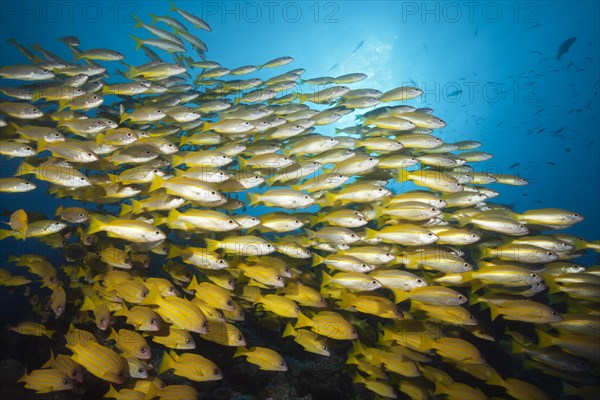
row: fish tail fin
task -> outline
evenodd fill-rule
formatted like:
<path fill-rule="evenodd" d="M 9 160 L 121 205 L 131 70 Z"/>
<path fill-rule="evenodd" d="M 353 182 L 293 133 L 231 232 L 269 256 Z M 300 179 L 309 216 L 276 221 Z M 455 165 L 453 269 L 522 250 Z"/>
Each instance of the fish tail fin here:
<path fill-rule="evenodd" d="M 121 210 L 119 214 L 119 218 L 120 217 L 133 213 L 133 207 L 130 205 L 126 204 L 122 204 L 121 206 Z"/>
<path fill-rule="evenodd" d="M 158 374 L 160 374 L 172 368 L 173 368 L 174 361 L 172 357 L 169 355 L 167 351 L 164 351 L 163 354 L 160 366 L 159 367 Z"/>
<path fill-rule="evenodd" d="M 330 192 L 326 192 L 324 196 L 324 206 L 331 206 L 335 205 L 336 200 L 336 196 L 335 194 Z"/>
<path fill-rule="evenodd" d="M 312 326 L 312 320 L 305 315 L 301 312 L 299 312 L 297 321 L 294 327 L 296 329 L 304 327 L 308 327 Z"/>
<path fill-rule="evenodd" d="M 205 238 L 204 240 L 205 240 L 208 252 L 209 251 L 214 251 L 218 249 L 220 244 L 221 243 L 217 240 Z"/>
<path fill-rule="evenodd" d="M 504 387 L 506 383 L 504 380 L 498 373 L 495 369 L 491 369 L 491 374 L 490 378 L 486 381 L 486 384 L 494 386 L 499 386 Z"/>
<path fill-rule="evenodd" d="M 491 320 L 494 321 L 500 315 L 500 311 L 498 306 L 491 302 L 489 303 L 491 315 Z"/>
<path fill-rule="evenodd" d="M 142 212 L 143 208 L 143 204 L 142 202 L 138 200 L 132 199 L 131 201 L 132 213 L 134 214 L 138 214 Z"/>
<path fill-rule="evenodd" d="M 169 1 L 170 6 L 169 11 L 178 11 L 178 9 L 174 3 L 173 1 Z"/>
<path fill-rule="evenodd" d="M 378 218 L 385 214 L 386 208 L 386 207 L 379 205 L 374 205 L 373 208 L 375 215 L 376 218 Z"/>
<path fill-rule="evenodd" d="M 488 259 L 493 257 L 492 248 L 488 248 L 490 247 L 482 249 L 482 252 L 481 257 L 484 259 Z"/>
<path fill-rule="evenodd" d="M 158 20 L 161 17 L 159 16 L 158 16 L 152 13 L 149 13 L 149 15 L 152 19 L 151 25 L 155 25 Z"/>
<path fill-rule="evenodd" d="M 596 241 L 587 242 L 585 245 L 586 249 L 590 249 L 596 251 L 596 252 L 600 252 L 600 240 L 594 240 Z"/>
<path fill-rule="evenodd" d="M 322 277 L 322 281 L 321 288 L 323 288 L 332 283 L 332 277 L 324 271 L 323 270 Z"/>
<path fill-rule="evenodd" d="M 181 217 L 182 213 L 181 213 L 176 209 L 174 208 L 170 210 L 169 211 L 167 219 L 167 225 L 170 226 L 172 225 Z"/>
<path fill-rule="evenodd" d="M 89 215 L 89 225 L 87 234 L 89 235 L 95 233 L 102 231 L 104 227 L 105 223 L 93 215 Z"/>
<path fill-rule="evenodd" d="M 112 398 L 117 399 L 123 396 L 118 392 L 116 390 L 111 383 L 109 386 L 109 391 L 105 394 L 104 395 L 105 398 Z"/>
<path fill-rule="evenodd" d="M 112 327 L 109 335 L 107 339 L 117 341 L 117 331 L 113 328 Z"/>
<path fill-rule="evenodd" d="M 168 253 L 166 257 L 167 259 L 171 259 L 176 257 L 180 255 L 181 253 L 181 248 L 173 244 L 172 243 L 169 247 L 169 249 Z"/>
<path fill-rule="evenodd" d="M 92 311 L 96 308 L 94 303 L 93 302 L 90 297 L 86 296 L 84 297 L 84 301 L 81 307 L 80 306 L 80 311 Z"/>
<path fill-rule="evenodd" d="M 298 94 L 297 96 L 299 100 L 299 104 L 303 104 L 304 102 L 308 100 L 309 96 L 304 94 Z"/>
<path fill-rule="evenodd" d="M 322 264 L 325 258 L 316 253 L 313 253 L 313 261 L 311 265 L 311 267 L 314 267 L 320 264 Z"/>
<path fill-rule="evenodd" d="M 541 347 L 548 347 L 554 345 L 553 341 L 554 337 L 540 330 L 536 329 L 536 332 L 538 340 L 538 346 Z"/>
<path fill-rule="evenodd" d="M 41 368 L 47 368 L 51 367 L 53 363 L 55 358 L 54 359 L 53 351 L 54 350 L 50 349 L 50 356 L 49 360 L 45 363 L 43 364 Z"/>
<path fill-rule="evenodd" d="M 261 201 L 260 198 L 260 194 L 256 193 L 247 193 L 248 198 L 249 202 L 248 206 L 253 206 L 257 204 Z"/>
<path fill-rule="evenodd" d="M 352 306 L 353 300 L 354 302 L 355 296 L 350 291 L 346 290 L 344 290 L 341 295 L 341 303 L 340 305 L 342 309 L 345 309 Z"/>
<path fill-rule="evenodd" d="M 163 299 L 157 286 L 157 285 L 154 284 L 150 290 L 147 296 L 138 304 L 143 305 L 159 305 L 161 304 Z"/>
<path fill-rule="evenodd" d="M 240 346 L 239 348 L 238 346 L 233 356 L 234 357 L 238 357 L 243 356 L 248 353 L 249 350 L 247 348 Z"/>
<path fill-rule="evenodd" d="M 57 330 L 55 330 L 45 330 L 44 334 L 45 334 L 50 340 L 56 331 Z"/>
<path fill-rule="evenodd" d="M 288 322 L 284 331 L 282 335 L 282 337 L 286 337 L 290 336 L 295 337 L 297 336 L 297 332 L 296 331 L 291 324 L 291 323 Z"/>
<path fill-rule="evenodd" d="M 201 133 L 202 131 L 202 133 L 208 131 L 212 126 L 212 124 L 208 122 L 205 121 L 202 127 Z"/>
<path fill-rule="evenodd" d="M 367 240 L 373 239 L 378 237 L 377 236 L 378 232 L 372 229 L 368 228 L 365 229 L 365 234 L 364 239 Z"/>
<path fill-rule="evenodd" d="M 130 119 L 130 114 L 126 112 L 123 112 L 121 115 L 120 122 L 121 124 L 129 119 Z"/>
<path fill-rule="evenodd" d="M 62 99 L 58 101 L 59 107 L 58 105 L 58 110 L 59 112 L 63 110 L 68 107 L 69 107 L 69 101 L 64 99 Z"/>
<path fill-rule="evenodd" d="M 28 377 L 29 376 L 27 371 L 27 367 L 25 367 L 25 370 L 23 375 L 17 382 L 17 383 L 26 382 L 26 380 Z"/>
<path fill-rule="evenodd" d="M 35 174 L 36 169 L 37 168 L 32 165 L 24 161 L 17 169 L 17 171 L 14 176 L 20 176 L 28 174 Z M 38 146 L 39 148 L 39 143 Z"/>
<path fill-rule="evenodd" d="M 123 302 L 121 308 L 115 311 L 113 315 L 116 316 L 127 316 L 129 312 L 129 310 L 126 304 L 124 303 Z"/>
<path fill-rule="evenodd" d="M 135 41 L 136 45 L 136 50 L 139 50 L 143 45 L 143 40 L 135 36 L 130 34 L 129 36 Z M 154 20 L 153 23 L 154 25 Z"/>
<path fill-rule="evenodd" d="M 398 289 L 394 289 L 392 290 L 394 297 L 394 301 L 396 304 L 407 300 L 408 298 L 409 300 L 409 293 Z"/>
<path fill-rule="evenodd" d="M 515 354 L 523 353 L 527 350 L 526 349 L 524 346 L 517 342 L 513 340 L 511 344 L 512 344 L 512 353 L 517 353 Z"/>
<path fill-rule="evenodd" d="M 152 180 L 151 184 L 148 190 L 148 192 L 151 192 L 159 189 L 162 188 L 165 180 L 160 176 L 159 175 L 155 175 Z"/>
<path fill-rule="evenodd" d="M 135 15 L 132 16 L 136 22 L 136 26 L 135 24 L 134 28 L 138 28 L 143 27 L 144 24 L 143 23 L 140 18 Z"/>

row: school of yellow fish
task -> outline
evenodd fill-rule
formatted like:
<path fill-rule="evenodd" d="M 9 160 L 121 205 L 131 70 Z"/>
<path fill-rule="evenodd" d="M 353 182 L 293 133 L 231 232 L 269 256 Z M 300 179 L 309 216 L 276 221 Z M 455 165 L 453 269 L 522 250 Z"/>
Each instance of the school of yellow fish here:
<path fill-rule="evenodd" d="M 497 340 L 490 327 L 505 320 L 496 334 L 509 339 L 510 348 L 495 347 L 528 369 L 563 380 L 563 394 L 597 399 L 600 356 L 600 269 L 572 262 L 590 249 L 597 252 L 600 245 L 559 231 L 583 220 L 575 211 L 547 208 L 518 213 L 489 201 L 499 194 L 486 184 L 524 185 L 528 182 L 517 176 L 476 172 L 476 164 L 492 157 L 471 140 L 448 144 L 437 131 L 447 125 L 430 110 L 402 104 L 423 94 L 417 87 L 399 87 L 384 91 L 346 87 L 367 77 L 361 73 L 304 80 L 301 67 L 265 79 L 243 78 L 255 71 L 283 67 L 295 59 L 281 56 L 262 65 L 229 69 L 206 59 L 207 47 L 195 32 L 212 30 L 205 21 L 173 5 L 171 16 L 152 16 L 152 23 L 138 19 L 137 30 L 152 34 L 150 39 L 133 38 L 151 61 L 135 66 L 125 64 L 123 53 L 107 49 L 81 49 L 77 37 L 61 38 L 76 57 L 72 63 L 37 45 L 31 49 L 11 40 L 30 62 L 0 68 L 3 85 L 0 154 L 24 159 L 15 176 L 0 178 L 2 196 L 31 191 L 31 196 L 43 196 L 35 181 L 50 183 L 48 192 L 58 199 L 72 199 L 95 204 L 93 208 L 59 206 L 55 215 L 44 218 L 16 209 L 0 235 L 3 243 L 31 239 L 65 250 L 65 263 L 59 267 L 38 254 L 13 255 L 0 273 L 0 290 L 29 284 L 49 300 L 36 306 L 39 319 L 10 327 L 17 334 L 65 338 L 39 370 L 30 365 L 21 380 L 27 388 L 40 393 L 68 390 L 96 377 L 109 383 L 105 397 L 119 399 L 196 399 L 201 385 L 168 385 L 159 378 L 166 370 L 195 382 L 219 380 L 224 376 L 218 365 L 195 351 L 197 340 L 238 348 L 233 354 L 265 371 L 287 371 L 285 354 L 247 342 L 237 325 L 248 313 L 283 320 L 281 334 L 318 358 L 331 355 L 326 341 L 351 341 L 344 369 L 355 384 L 386 398 L 488 399 L 490 390 L 504 398 L 535 400 L 553 397 L 542 388 L 519 378 L 519 373 L 499 375 L 493 362 L 472 342 Z M 354 111 L 357 125 L 321 135 L 318 130 Z M 108 83 L 108 62 L 125 66 L 118 83 Z M 410 181 L 423 189 L 393 192 L 385 187 L 394 182 Z M 73 319 L 67 332 L 48 329 L 67 316 Z M 453 379 L 452 370 L 474 377 L 468 383 Z M 148 362 L 154 352 L 163 353 L 156 369 Z M 102 211 L 106 205 L 120 206 L 116 213 Z M 154 50 L 160 50 L 175 62 L 164 61 Z"/>

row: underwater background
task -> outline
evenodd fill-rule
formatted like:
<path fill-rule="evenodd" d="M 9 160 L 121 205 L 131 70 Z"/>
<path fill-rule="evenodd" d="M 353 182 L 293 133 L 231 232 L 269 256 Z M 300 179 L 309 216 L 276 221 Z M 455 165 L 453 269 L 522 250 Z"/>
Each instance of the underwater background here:
<path fill-rule="evenodd" d="M 475 164 L 475 171 L 518 175 L 530 181 L 527 186 L 488 185 L 501 193 L 493 202 L 508 205 L 518 212 L 539 208 L 561 208 L 582 214 L 585 220 L 563 231 L 592 241 L 600 238 L 600 141 L 599 110 L 600 70 L 599 65 L 600 1 L 527 1 L 477 2 L 447 1 L 177 1 L 177 5 L 209 22 L 213 32 L 196 31 L 209 48 L 205 56 L 228 68 L 259 64 L 280 56 L 294 56 L 295 62 L 276 71 L 282 73 L 289 67 L 307 69 L 302 77 L 337 76 L 361 71 L 369 78 L 349 86 L 353 89 L 374 88 L 384 91 L 400 86 L 416 86 L 425 93 L 404 103 L 417 107 L 430 107 L 448 125 L 436 133 L 448 143 L 473 139 L 483 144 L 479 150 L 494 154 L 492 159 Z M 135 27 L 134 14 L 149 23 L 148 13 L 162 15 L 170 11 L 168 1 L 1 1 L 0 6 L 0 65 L 28 63 L 21 53 L 6 41 L 11 38 L 28 47 L 36 43 L 70 61 L 71 53 L 58 38 L 69 35 L 79 37 L 82 48 L 108 48 L 123 53 L 128 64 L 139 65 L 149 60 L 128 35 L 150 37 L 149 33 Z M 287 346 L 298 354 L 297 364 L 289 363 L 291 371 L 295 368 L 293 396 L 319 398 L 372 398 L 368 391 L 338 393 L 320 382 L 319 367 L 329 371 L 329 379 L 347 379 L 332 372 L 342 367 L 343 359 L 326 360 L 324 367 L 299 348 Z M 58 205 L 77 205 L 46 193 L 47 185 L 40 183 L 36 192 L 0 195 L 0 210 L 6 223 L 12 211 L 19 209 L 53 215 Z M 6 372 L 7 359 L 46 361 L 49 346 L 38 349 L 39 340 L 24 341 L 20 336 L 4 332 L 0 362 Z M 42 253 L 57 266 L 61 264 L 62 253 L 33 240 L 1 240 L 0 261 L 11 255 Z M 29 308 L 26 298 L 0 288 L 0 327 L 18 322 Z M 279 392 L 265 393 L 264 388 L 274 383 L 286 388 L 284 376 L 266 378 L 262 375 L 240 384 L 231 383 L 233 392 L 276 399 L 288 397 Z M 207 384 L 201 398 L 231 398 L 226 382 Z M 318 130 L 320 134 L 335 135 L 335 129 L 354 125 L 355 114 L 350 114 Z M 1 158 L 0 176 L 13 176 L 21 160 Z M 576 262 L 586 265 L 598 265 L 598 254 L 590 251 Z M 396 193 L 417 188 L 409 183 L 392 182 L 387 188 Z M 112 82 L 126 81 L 114 72 L 118 63 L 106 63 Z M 66 391 L 30 398 L 79 398 Z M 559 45 L 573 37 L 577 38 L 565 54 L 559 54 Z M 265 79 L 276 73 L 266 68 L 249 76 Z M 269 209 L 261 206 L 246 210 L 259 215 Z M 36 353 L 40 355 L 15 354 L 10 348 Z M 206 347 L 204 356 L 219 351 Z M 95 398 L 90 392 L 84 398 Z"/>

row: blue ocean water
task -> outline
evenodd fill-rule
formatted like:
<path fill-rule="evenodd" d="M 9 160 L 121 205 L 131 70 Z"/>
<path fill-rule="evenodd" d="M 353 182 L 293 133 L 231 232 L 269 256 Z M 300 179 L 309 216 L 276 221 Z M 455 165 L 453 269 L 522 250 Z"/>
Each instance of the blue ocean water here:
<path fill-rule="evenodd" d="M 184 1 L 177 4 L 209 22 L 213 31 L 199 35 L 209 48 L 207 57 L 229 68 L 262 63 L 278 56 L 288 55 L 296 58 L 292 66 L 306 69 L 305 77 L 336 76 L 354 72 L 367 73 L 369 78 L 351 87 L 388 89 L 404 84 L 417 84 L 426 94 L 407 103 L 419 107 L 430 107 L 449 124 L 440 133 L 445 141 L 473 139 L 483 143 L 481 150 L 492 153 L 494 158 L 476 166 L 485 172 L 518 174 L 531 182 L 525 187 L 490 186 L 502 191 L 496 202 L 514 205 L 517 211 L 546 207 L 555 207 L 578 211 L 586 220 L 567 231 L 591 239 L 600 238 L 600 173 L 600 149 L 598 111 L 599 71 L 598 61 L 599 3 L 595 1 L 484 2 L 358 1 L 300 1 L 294 2 Z M 169 11 L 168 1 L 98 1 L 82 2 L 2 1 L 0 19 L 1 65 L 27 61 L 14 47 L 5 43 L 10 37 L 25 45 L 37 44 L 68 59 L 70 51 L 57 39 L 66 35 L 79 36 L 83 49 L 102 47 L 114 49 L 125 54 L 127 63 L 138 64 L 148 61 L 128 34 L 148 38 L 151 34 L 135 27 L 134 14 L 150 24 L 149 13 L 161 15 Z M 3 209 L 12 209 L 16 205 L 37 209 L 53 201 L 28 194 L 3 197 Z M 577 39 L 568 52 L 557 60 L 559 44 L 572 36 Z M 323 129 L 323 133 L 333 133 L 333 127 L 353 126 L 353 117 L 347 117 Z M 252 75 L 261 78 L 273 73 L 265 70 Z M 3 177 L 15 164 L 3 165 Z"/>
<path fill-rule="evenodd" d="M 402 85 L 416 85 L 425 92 L 422 97 L 405 102 L 416 107 L 430 107 L 449 125 L 435 133 L 445 141 L 476 140 L 484 143 L 480 150 L 494 154 L 491 160 L 475 164 L 476 170 L 520 175 L 529 181 L 528 186 L 489 185 L 502 194 L 492 202 L 510 205 L 518 212 L 536 208 L 556 207 L 575 211 L 585 216 L 585 220 L 565 231 L 590 240 L 600 239 L 600 141 L 599 110 L 600 70 L 599 65 L 600 3 L 595 1 L 516 1 L 512 2 L 424 1 L 177 1 L 180 7 L 197 15 L 211 24 L 212 32 L 196 31 L 208 47 L 207 59 L 219 61 L 226 68 L 260 64 L 279 56 L 293 56 L 295 62 L 276 71 L 282 73 L 292 68 L 305 68 L 304 77 L 335 76 L 356 72 L 366 73 L 368 78 L 350 88 L 375 88 L 383 91 Z M 128 35 L 150 38 L 148 31 L 135 27 L 134 14 L 150 24 L 149 12 L 160 16 L 168 12 L 170 3 L 162 1 L 1 1 L 0 6 L 0 66 L 28 62 L 7 40 L 11 37 L 27 47 L 37 44 L 69 60 L 71 55 L 67 47 L 57 39 L 67 35 L 78 36 L 82 49 L 111 48 L 126 55 L 126 62 L 136 65 L 149 61 Z M 59 202 L 41 189 L 30 193 L 1 195 L 0 211 L 23 209 L 52 215 Z M 0 259 L 5 260 L 9 254 L 43 251 L 35 241 L 18 242 L 0 241 Z M 354 115 L 320 129 L 320 133 L 333 134 L 335 129 L 354 125 Z M 13 175 L 20 161 L 2 159 L 1 177 Z M 557 57 L 560 44 L 572 37 L 577 38 L 567 53 Z M 275 74 L 272 69 L 255 72 L 250 77 L 266 78 Z M 581 258 L 582 263 L 598 264 L 597 252 Z M 114 71 L 122 66 L 110 64 L 111 82 L 122 80 Z M 11 305 L 3 301 L 2 316 L 15 313 Z M 310 92 L 316 89 L 306 85 L 300 89 Z M 166 53 L 156 51 L 167 60 Z"/>

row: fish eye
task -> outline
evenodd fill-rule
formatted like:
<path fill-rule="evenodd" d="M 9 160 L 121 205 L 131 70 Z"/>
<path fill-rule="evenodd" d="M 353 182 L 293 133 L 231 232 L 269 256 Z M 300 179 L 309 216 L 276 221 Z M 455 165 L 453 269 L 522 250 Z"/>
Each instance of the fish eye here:
<path fill-rule="evenodd" d="M 156 325 L 158 321 L 155 319 L 151 319 L 150 322 L 151 325 Z"/>
<path fill-rule="evenodd" d="M 578 218 L 579 216 L 579 214 L 575 213 L 574 212 L 571 216 L 575 218 Z"/>
<path fill-rule="evenodd" d="M 244 340 L 244 339 L 243 335 L 239 334 L 241 335 L 238 335 L 238 341 L 240 341 L 240 342 Z"/>
<path fill-rule="evenodd" d="M 268 248 L 272 248 L 272 245 L 271 244 L 267 244 L 266 247 Z"/>
<path fill-rule="evenodd" d="M 423 280 L 421 279 L 417 279 L 416 282 L 419 283 L 423 283 Z"/>
<path fill-rule="evenodd" d="M 57 311 L 61 311 L 62 309 L 62 305 L 61 307 L 60 305 L 56 307 Z"/>
<path fill-rule="evenodd" d="M 67 385 L 69 382 L 70 381 L 66 378 L 62 380 L 62 383 L 65 385 Z"/>
<path fill-rule="evenodd" d="M 30 147 L 25 147 L 25 150 L 28 151 L 32 150 L 32 148 Z"/>
<path fill-rule="evenodd" d="M 207 327 L 208 326 L 208 322 L 206 321 L 205 320 L 202 324 L 203 327 Z"/>
<path fill-rule="evenodd" d="M 552 256 L 555 255 L 551 252 L 547 252 L 546 255 L 548 256 Z"/>
<path fill-rule="evenodd" d="M 533 273 L 532 274 L 531 272 L 530 277 L 535 278 L 537 278 L 537 274 Z"/>
<path fill-rule="evenodd" d="M 557 315 L 559 314 L 555 311 L 551 311 L 551 314 L 553 315 Z"/>
<path fill-rule="evenodd" d="M 217 193 L 215 191 L 211 191 L 211 194 L 214 195 Z"/>
<path fill-rule="evenodd" d="M 131 137 L 132 135 L 131 131 L 130 133 L 129 131 L 127 134 L 128 137 Z"/>
<path fill-rule="evenodd" d="M 371 284 L 375 285 L 378 283 L 376 282 L 378 281 L 374 280 L 370 282 L 372 283 Z"/>
<path fill-rule="evenodd" d="M 79 213 L 78 216 L 82 218 L 86 215 L 83 213 Z"/>
<path fill-rule="evenodd" d="M 463 300 L 464 298 L 464 296 L 463 295 L 459 295 L 456 297 L 460 300 Z"/>
<path fill-rule="evenodd" d="M 216 367 L 213 371 L 214 376 L 215 375 L 219 375 L 220 374 L 220 370 L 217 368 Z"/>
<path fill-rule="evenodd" d="M 465 267 L 469 267 L 469 264 L 468 263 L 464 263 L 463 266 Z"/>
<path fill-rule="evenodd" d="M 280 361 L 279 365 L 281 366 L 285 366 L 285 362 L 284 361 Z"/>
<path fill-rule="evenodd" d="M 117 373 L 117 377 L 122 377 L 123 375 L 123 371 L 120 371 Z"/>
<path fill-rule="evenodd" d="M 138 373 L 142 373 L 145 371 L 141 368 L 139 368 L 138 371 Z"/>
<path fill-rule="evenodd" d="M 300 221 L 299 220 L 295 220 L 294 223 L 296 224 L 300 224 Z"/>
<path fill-rule="evenodd" d="M 54 136 L 56 137 L 60 137 L 60 133 L 55 133 Z"/>
<path fill-rule="evenodd" d="M 431 210 L 433 212 L 437 211 L 436 210 L 436 208 L 432 207 Z"/>
<path fill-rule="evenodd" d="M 141 353 L 146 353 L 147 349 L 145 346 L 143 347 L 141 347 L 140 350 Z"/>
<path fill-rule="evenodd" d="M 142 297 L 145 297 L 143 298 L 148 297 L 146 296 L 150 293 L 148 291 L 144 291 L 143 293 L 142 291 Z"/>
<path fill-rule="evenodd" d="M 304 198 L 307 199 L 310 197 L 307 195 L 305 195 Z"/>
<path fill-rule="evenodd" d="M 356 332 L 356 331 L 353 327 L 351 330 L 351 333 L 355 334 Z"/>
<path fill-rule="evenodd" d="M 234 221 L 233 220 L 229 220 L 228 223 L 230 224 L 234 224 Z"/>
<path fill-rule="evenodd" d="M 29 182 L 25 182 L 25 184 L 24 182 L 25 186 L 29 186 L 32 184 Z"/>
<path fill-rule="evenodd" d="M 473 315 L 471 314 L 469 314 L 467 315 L 468 319 L 474 319 Z"/>
<path fill-rule="evenodd" d="M 87 154 L 88 157 L 92 157 L 93 155 L 93 153 L 89 152 Z"/>
<path fill-rule="evenodd" d="M 433 232 L 432 234 L 431 232 L 426 235 L 429 237 L 433 237 Z"/>
<path fill-rule="evenodd" d="M 158 230 L 154 232 L 156 236 L 157 235 L 160 235 L 160 230 L 159 232 Z"/>
<path fill-rule="evenodd" d="M 38 112 L 38 109 L 34 108 L 30 111 L 34 112 Z"/>
<path fill-rule="evenodd" d="M 281 281 L 282 279 L 282 277 L 278 275 L 276 278 L 276 280 Z"/>
<path fill-rule="evenodd" d="M 191 339 L 190 338 L 186 338 L 185 342 L 189 344 L 190 342 L 191 344 Z"/>
<path fill-rule="evenodd" d="M 218 261 L 219 264 L 223 264 L 224 262 L 225 261 L 221 259 L 219 260 Z"/>
<path fill-rule="evenodd" d="M 379 188 L 378 191 L 381 192 L 384 190 L 381 188 Z"/>

